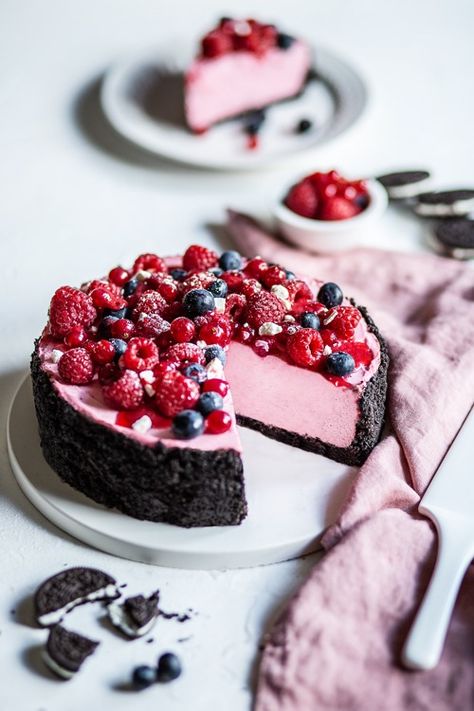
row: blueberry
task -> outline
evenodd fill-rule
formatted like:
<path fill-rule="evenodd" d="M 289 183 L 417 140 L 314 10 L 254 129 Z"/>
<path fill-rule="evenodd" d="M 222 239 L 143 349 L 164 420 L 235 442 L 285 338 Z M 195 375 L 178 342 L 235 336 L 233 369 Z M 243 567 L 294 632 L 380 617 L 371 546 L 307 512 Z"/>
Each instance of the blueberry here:
<path fill-rule="evenodd" d="M 127 349 L 127 344 L 124 340 L 116 338 L 112 338 L 108 340 L 112 343 L 115 351 L 115 359 L 117 360 L 124 354 Z"/>
<path fill-rule="evenodd" d="M 132 278 L 124 284 L 123 289 L 123 294 L 124 298 L 128 298 L 136 291 L 138 284 L 139 284 L 138 279 L 134 278 Z"/>
<path fill-rule="evenodd" d="M 110 334 L 110 329 L 113 323 L 115 323 L 119 318 L 112 316 L 107 316 L 101 320 L 98 327 L 98 334 L 99 338 L 107 338 Z"/>
<path fill-rule="evenodd" d="M 224 405 L 222 397 L 218 393 L 214 392 L 204 392 L 200 397 L 196 405 L 197 408 L 202 415 L 207 416 L 211 412 L 215 410 L 222 410 Z"/>
<path fill-rule="evenodd" d="M 237 251 L 229 250 L 230 251 L 223 252 L 219 260 L 219 266 L 225 271 L 239 271 L 242 267 L 242 259 L 240 255 Z"/>
<path fill-rule="evenodd" d="M 105 318 L 106 317 L 113 317 L 117 319 L 125 318 L 126 316 L 127 311 L 127 307 L 123 307 L 123 308 L 116 310 L 108 309 L 104 309 L 103 313 Z"/>
<path fill-rule="evenodd" d="M 326 364 L 326 368 L 328 372 L 334 375 L 341 376 L 347 375 L 353 371 L 355 367 L 355 362 L 353 357 L 349 354 L 341 351 L 332 353 L 327 357 Z"/>
<path fill-rule="evenodd" d="M 329 282 L 322 285 L 318 293 L 317 300 L 328 308 L 332 308 L 341 304 L 343 299 L 343 292 L 337 284 Z"/>
<path fill-rule="evenodd" d="M 223 270 L 218 267 L 214 267 L 212 268 L 211 268 L 207 271 L 209 272 L 215 276 L 218 277 L 222 276 Z"/>
<path fill-rule="evenodd" d="M 137 689 L 144 689 L 150 686 L 157 681 L 157 671 L 155 668 L 145 665 L 139 665 L 133 670 L 132 679 L 133 686 Z"/>
<path fill-rule="evenodd" d="M 226 354 L 223 348 L 219 345 L 215 344 L 216 345 L 211 345 L 206 348 L 204 352 L 206 363 L 208 363 L 215 358 L 218 358 L 224 366 L 226 363 Z"/>
<path fill-rule="evenodd" d="M 367 195 L 358 195 L 354 200 L 355 204 L 362 209 L 364 209 L 368 206 L 369 202 L 369 199 Z"/>
<path fill-rule="evenodd" d="M 285 33 L 284 33 L 279 32 L 277 36 L 277 44 L 279 48 L 284 49 L 288 49 L 292 46 L 295 41 L 294 37 Z"/>
<path fill-rule="evenodd" d="M 259 110 L 250 113 L 246 116 L 244 125 L 246 133 L 250 135 L 256 135 L 260 130 L 266 118 L 264 110 Z"/>
<path fill-rule="evenodd" d="M 172 653 L 166 653 L 161 655 L 158 661 L 157 672 L 157 681 L 162 682 L 168 682 L 174 680 L 180 676 L 182 672 L 182 666 L 179 657 Z"/>
<path fill-rule="evenodd" d="M 228 292 L 228 288 L 227 283 L 221 279 L 217 279 L 208 286 L 208 290 L 212 293 L 214 297 L 221 298 L 225 298 Z"/>
<path fill-rule="evenodd" d="M 187 272 L 183 269 L 179 268 L 174 268 L 176 269 L 171 269 L 169 272 L 172 278 L 179 282 L 184 280 L 187 276 Z"/>
<path fill-rule="evenodd" d="M 199 436 L 204 431 L 204 420 L 201 414 L 194 410 L 183 410 L 174 417 L 172 425 L 173 434 L 179 439 L 187 440 Z"/>
<path fill-rule="evenodd" d="M 296 127 L 296 132 L 300 134 L 308 132 L 312 127 L 313 125 L 311 120 L 302 118 L 298 123 Z"/>
<path fill-rule="evenodd" d="M 211 292 L 205 289 L 200 288 L 198 289 L 193 289 L 187 292 L 183 300 L 183 308 L 186 316 L 190 318 L 194 318 L 214 309 L 215 305 L 214 297 Z"/>
<path fill-rule="evenodd" d="M 304 312 L 301 316 L 301 325 L 305 328 L 310 328 L 314 329 L 319 330 L 320 326 L 320 320 L 317 314 L 313 312 Z"/>
<path fill-rule="evenodd" d="M 287 270 L 285 270 L 286 279 L 289 281 L 292 281 L 296 279 L 296 275 L 291 271 Z"/>
<path fill-rule="evenodd" d="M 207 372 L 205 368 L 201 365 L 197 363 L 191 363 L 184 368 L 183 373 L 185 376 L 190 378 L 194 380 L 200 384 L 207 380 Z"/>

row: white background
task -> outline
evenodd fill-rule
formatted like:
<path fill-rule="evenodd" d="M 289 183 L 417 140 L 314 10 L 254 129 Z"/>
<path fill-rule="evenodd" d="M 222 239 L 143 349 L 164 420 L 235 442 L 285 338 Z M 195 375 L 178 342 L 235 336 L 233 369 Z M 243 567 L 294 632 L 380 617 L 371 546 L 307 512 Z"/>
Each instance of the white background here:
<path fill-rule="evenodd" d="M 315 561 L 308 559 L 265 568 L 224 573 L 175 571 L 130 563 L 93 551 L 60 533 L 35 512 L 16 487 L 6 460 L 4 422 L 8 403 L 44 323 L 50 294 L 61 283 L 76 284 L 113 266 L 124 255 L 142 251 L 175 252 L 192 241 L 214 244 L 205 223 L 222 221 L 225 205 L 259 209 L 288 179 L 288 169 L 281 168 L 253 175 L 220 175 L 172 166 L 147 156 L 113 136 L 97 113 L 97 80 L 108 65 L 121 54 L 174 35 L 192 39 L 222 14 L 255 15 L 271 19 L 341 53 L 365 74 L 372 91 L 370 111 L 354 132 L 301 161 L 300 169 L 333 166 L 361 176 L 397 167 L 428 166 L 434 170 L 441 186 L 469 184 L 473 177 L 474 137 L 473 44 L 474 4 L 468 0 L 382 2 L 365 0 L 243 2 L 120 0 L 2 0 L 0 7 L 0 263 L 2 301 L 0 331 L 1 444 L 0 561 L 0 711 L 66 711 L 109 708 L 208 710 L 215 707 L 238 711 L 250 708 L 257 644 L 263 630 Z M 70 623 L 104 641 L 95 659 L 72 683 L 61 683 L 42 673 L 36 650 L 46 635 L 30 626 L 28 596 L 43 579 L 66 565 L 89 564 L 105 568 L 137 593 L 161 587 L 164 607 L 180 611 L 192 606 L 199 613 L 187 624 L 161 621 L 154 633 L 154 644 L 122 642 L 81 610 L 74 613 Z M 153 661 L 157 653 L 169 648 L 179 652 L 187 669 L 180 682 L 134 695 L 122 688 L 134 663 Z M 380 245 L 403 249 L 417 246 L 421 239 L 420 223 L 392 209 L 380 226 Z"/>

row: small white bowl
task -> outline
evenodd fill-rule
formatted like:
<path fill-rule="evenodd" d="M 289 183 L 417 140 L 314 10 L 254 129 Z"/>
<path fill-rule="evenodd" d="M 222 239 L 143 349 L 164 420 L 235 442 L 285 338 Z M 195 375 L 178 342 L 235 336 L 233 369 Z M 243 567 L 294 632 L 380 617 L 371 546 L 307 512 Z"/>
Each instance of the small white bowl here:
<path fill-rule="evenodd" d="M 321 220 L 303 217 L 290 210 L 281 199 L 274 205 L 273 211 L 274 217 L 281 232 L 288 240 L 312 252 L 325 253 L 338 251 L 362 245 L 374 244 L 374 239 L 370 232 L 371 225 L 378 220 L 384 212 L 388 203 L 388 198 L 386 190 L 378 181 L 369 179 L 366 182 L 369 199 L 369 205 L 356 216 L 342 220 Z"/>

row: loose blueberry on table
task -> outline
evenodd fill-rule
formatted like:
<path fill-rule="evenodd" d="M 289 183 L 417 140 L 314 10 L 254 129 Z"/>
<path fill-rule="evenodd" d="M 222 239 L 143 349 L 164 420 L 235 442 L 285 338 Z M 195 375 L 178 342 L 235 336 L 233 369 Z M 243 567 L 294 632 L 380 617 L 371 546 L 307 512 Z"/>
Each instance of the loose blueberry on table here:
<path fill-rule="evenodd" d="M 369 197 L 366 182 L 362 180 L 350 181 L 343 177 L 336 170 L 332 170 L 327 173 L 316 172 L 304 178 L 291 187 L 284 200 L 284 204 L 293 212 L 303 217 L 318 220 L 332 221 L 349 219 L 361 213 L 369 205 Z"/>
<path fill-rule="evenodd" d="M 165 260 L 154 254 L 141 254 L 129 270 L 116 265 L 104 279 L 90 281 L 78 289 L 67 286 L 58 289 L 51 300 L 47 334 L 62 382 L 80 387 L 95 382 L 106 406 L 116 411 L 116 425 L 144 432 L 153 429 L 166 429 L 170 437 L 186 440 L 201 436 L 224 434 L 232 427 L 228 386 L 224 373 L 229 344 L 234 340 L 250 347 L 262 358 L 270 355 L 285 360 L 294 366 L 317 371 L 337 387 L 351 387 L 350 376 L 353 371 L 370 364 L 374 355 L 365 341 L 358 341 L 358 325 L 362 318 L 360 311 L 349 303 L 338 284 L 309 282 L 276 264 L 272 264 L 259 257 L 248 260 L 232 249 L 219 254 L 203 246 L 191 245 L 180 259 Z M 135 685 L 145 684 L 148 672 L 141 666 L 136 672 Z"/>

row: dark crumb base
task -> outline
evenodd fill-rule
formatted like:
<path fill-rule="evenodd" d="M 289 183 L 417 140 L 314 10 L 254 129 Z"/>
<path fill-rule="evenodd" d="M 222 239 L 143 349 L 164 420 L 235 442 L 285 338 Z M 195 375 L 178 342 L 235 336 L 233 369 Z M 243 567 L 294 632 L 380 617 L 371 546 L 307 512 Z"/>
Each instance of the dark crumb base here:
<path fill-rule="evenodd" d="M 49 377 L 42 369 L 36 346 L 31 363 L 34 399 L 39 426 L 41 445 L 46 460 L 65 482 L 100 504 L 117 509 L 134 518 L 174 524 L 184 527 L 238 525 L 247 514 L 241 455 L 232 450 L 201 451 L 188 448 L 166 447 L 160 442 L 153 449 L 80 415 L 56 393 Z"/>
<path fill-rule="evenodd" d="M 351 444 L 345 448 L 335 446 L 324 442 L 317 438 L 303 435 L 266 424 L 245 416 L 237 415 L 237 422 L 241 425 L 260 432 L 271 438 L 310 452 L 317 453 L 344 464 L 358 466 L 364 463 L 368 456 L 379 440 L 384 424 L 385 407 L 387 387 L 387 374 L 389 358 L 386 344 L 376 326 L 364 307 L 358 306 L 367 324 L 369 329 L 379 339 L 381 351 L 381 360 L 379 368 L 366 387 L 359 401 L 359 405 L 361 416 L 356 427 L 356 434 Z M 354 306 L 357 305 L 351 300 Z"/>

